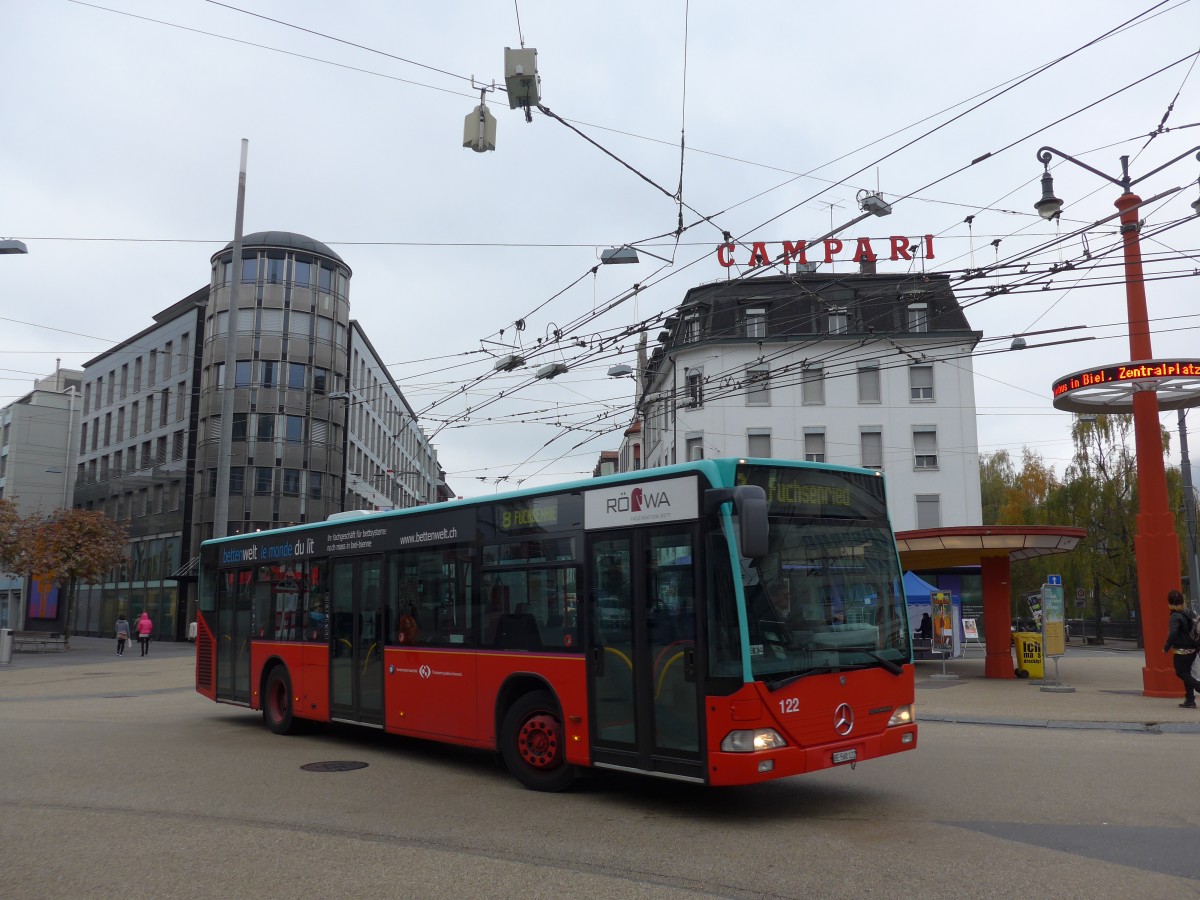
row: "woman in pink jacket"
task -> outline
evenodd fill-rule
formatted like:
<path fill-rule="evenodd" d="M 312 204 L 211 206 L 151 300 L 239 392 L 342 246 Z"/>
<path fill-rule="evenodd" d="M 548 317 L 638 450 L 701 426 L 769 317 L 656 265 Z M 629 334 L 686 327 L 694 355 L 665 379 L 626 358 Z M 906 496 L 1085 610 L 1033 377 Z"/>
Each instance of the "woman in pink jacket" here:
<path fill-rule="evenodd" d="M 139 641 L 141 649 L 141 656 L 146 656 L 149 651 L 149 645 L 150 639 L 153 629 L 153 624 L 147 612 L 143 612 L 135 624 L 135 628 Z"/>

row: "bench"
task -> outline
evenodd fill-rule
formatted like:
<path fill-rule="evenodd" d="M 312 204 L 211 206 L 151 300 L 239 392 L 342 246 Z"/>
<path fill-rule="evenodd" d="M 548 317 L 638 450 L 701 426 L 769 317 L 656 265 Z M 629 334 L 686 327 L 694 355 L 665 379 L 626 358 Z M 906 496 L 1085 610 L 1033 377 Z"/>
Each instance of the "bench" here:
<path fill-rule="evenodd" d="M 51 650 L 62 651 L 67 650 L 67 640 L 64 634 L 53 632 L 14 631 L 13 636 L 13 650 L 39 652 Z"/>

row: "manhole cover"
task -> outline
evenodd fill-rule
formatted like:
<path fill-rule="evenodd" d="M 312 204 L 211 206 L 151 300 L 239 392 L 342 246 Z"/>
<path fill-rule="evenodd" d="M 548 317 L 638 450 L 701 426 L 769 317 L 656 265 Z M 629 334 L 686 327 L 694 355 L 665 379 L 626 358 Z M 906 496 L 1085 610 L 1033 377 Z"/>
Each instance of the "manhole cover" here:
<path fill-rule="evenodd" d="M 365 768 L 368 764 L 364 762 L 354 761 L 323 761 L 302 765 L 301 769 L 306 771 L 317 772 L 339 772 Z"/>

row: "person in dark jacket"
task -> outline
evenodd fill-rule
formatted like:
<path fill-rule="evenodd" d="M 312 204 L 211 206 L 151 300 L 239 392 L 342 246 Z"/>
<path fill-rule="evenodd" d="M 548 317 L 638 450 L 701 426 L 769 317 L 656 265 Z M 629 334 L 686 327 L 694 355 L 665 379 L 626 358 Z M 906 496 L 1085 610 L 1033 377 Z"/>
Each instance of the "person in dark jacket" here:
<path fill-rule="evenodd" d="M 1196 708 L 1195 692 L 1200 683 L 1191 673 L 1191 666 L 1197 655 L 1197 647 L 1191 636 L 1194 615 L 1188 608 L 1186 600 L 1179 590 L 1171 590 L 1168 594 L 1168 602 L 1170 609 L 1167 638 L 1163 648 L 1164 653 L 1171 652 L 1176 673 L 1185 686 L 1185 701 L 1179 705 L 1183 708 Z"/>

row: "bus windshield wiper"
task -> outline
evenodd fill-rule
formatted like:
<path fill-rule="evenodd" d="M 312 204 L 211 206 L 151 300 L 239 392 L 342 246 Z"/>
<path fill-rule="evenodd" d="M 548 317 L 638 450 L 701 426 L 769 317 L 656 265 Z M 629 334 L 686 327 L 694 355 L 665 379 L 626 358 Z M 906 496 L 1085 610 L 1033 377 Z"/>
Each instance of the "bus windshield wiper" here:
<path fill-rule="evenodd" d="M 836 671 L 840 671 L 846 667 L 840 666 L 822 665 L 814 667 L 802 672 L 773 681 L 764 683 L 768 691 L 772 692 L 776 691 L 810 675 L 827 673 Z"/>
<path fill-rule="evenodd" d="M 891 674 L 895 676 L 899 676 L 903 674 L 903 668 L 894 661 L 886 658 L 870 650 L 860 648 L 860 652 L 876 660 Z"/>

